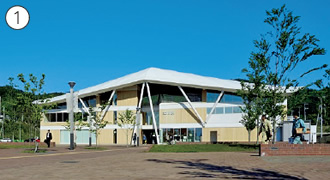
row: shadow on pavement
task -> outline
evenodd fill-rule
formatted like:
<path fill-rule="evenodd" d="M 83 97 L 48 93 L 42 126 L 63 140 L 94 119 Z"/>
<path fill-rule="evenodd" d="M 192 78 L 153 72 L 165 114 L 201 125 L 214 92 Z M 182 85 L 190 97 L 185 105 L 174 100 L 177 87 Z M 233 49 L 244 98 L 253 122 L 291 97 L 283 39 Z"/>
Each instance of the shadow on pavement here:
<path fill-rule="evenodd" d="M 159 163 L 177 164 L 176 168 L 186 169 L 184 171 L 179 173 L 180 174 L 188 175 L 189 178 L 210 178 L 233 179 L 277 179 L 300 180 L 305 180 L 305 178 L 293 176 L 288 175 L 279 173 L 280 172 L 271 171 L 260 169 L 244 170 L 235 168 L 231 166 L 220 166 L 201 162 L 208 159 L 198 159 L 190 161 L 167 160 L 153 159 L 147 159 L 147 161 Z"/>

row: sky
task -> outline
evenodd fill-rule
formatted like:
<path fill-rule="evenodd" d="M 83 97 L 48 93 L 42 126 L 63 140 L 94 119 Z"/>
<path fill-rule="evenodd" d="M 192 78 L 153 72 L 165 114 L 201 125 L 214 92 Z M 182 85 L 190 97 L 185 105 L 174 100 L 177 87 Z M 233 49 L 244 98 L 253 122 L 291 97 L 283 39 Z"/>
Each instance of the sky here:
<path fill-rule="evenodd" d="M 279 8 L 285 3 L 288 9 L 293 11 L 294 15 L 302 16 L 299 24 L 302 28 L 302 32 L 307 32 L 315 35 L 320 40 L 319 45 L 327 50 L 327 55 L 314 57 L 298 66 L 296 74 L 303 72 L 309 68 L 326 64 L 330 64 L 330 24 L 329 1 L 316 1 L 298 0 L 284 1 L 278 0 L 274 1 L 252 0 L 247 1 L 239 0 L 146 0 L 132 1 L 100 0 L 96 1 L 86 0 L 0 0 L 0 86 L 8 84 L 8 77 L 15 77 L 20 73 L 27 75 L 32 73 L 40 78 L 43 72 L 46 76 L 45 92 L 65 92 L 69 91 L 68 81 L 76 81 L 75 91 L 81 89 L 95 85 L 139 71 L 149 67 L 154 67 L 226 79 L 246 78 L 240 71 L 247 67 L 250 54 L 254 49 L 253 40 L 259 39 L 260 35 L 267 32 L 270 28 L 263 21 L 266 16 L 265 11 L 274 8 Z M 23 30 L 12 30 L 6 23 L 5 16 L 8 9 L 15 5 L 21 5 L 29 11 L 31 21 Z M 319 78 L 325 73 L 321 72 L 315 72 L 303 79 L 302 86 Z"/>

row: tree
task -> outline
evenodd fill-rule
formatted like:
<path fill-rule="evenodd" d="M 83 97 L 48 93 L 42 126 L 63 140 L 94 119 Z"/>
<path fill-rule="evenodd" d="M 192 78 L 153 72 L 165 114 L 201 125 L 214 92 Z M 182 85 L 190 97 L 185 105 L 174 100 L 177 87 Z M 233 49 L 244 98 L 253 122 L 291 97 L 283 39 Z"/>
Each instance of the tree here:
<path fill-rule="evenodd" d="M 34 136 L 36 136 L 37 132 L 39 129 L 40 123 L 42 116 L 42 114 L 44 107 L 38 103 L 41 100 L 43 92 L 43 86 L 45 82 L 45 74 L 42 74 L 42 76 L 38 81 L 38 78 L 32 74 L 29 74 L 29 78 L 27 79 L 26 80 L 23 74 L 19 74 L 17 77 L 19 80 L 24 86 L 24 93 L 20 94 L 17 98 L 19 102 L 18 103 L 20 107 L 21 112 L 24 113 L 24 116 L 27 122 L 30 126 L 30 130 L 29 131 L 30 137 L 32 137 L 32 133 L 34 130 Z"/>
<path fill-rule="evenodd" d="M 263 101 L 264 103 L 265 112 L 269 115 L 273 123 L 273 142 L 274 144 L 276 131 L 276 117 L 284 117 L 286 114 L 285 107 L 282 103 L 285 101 L 287 92 L 293 88 L 297 87 L 301 78 L 314 71 L 327 67 L 326 64 L 319 67 L 311 68 L 299 76 L 289 78 L 289 74 L 293 74 L 296 67 L 303 62 L 310 59 L 314 55 L 325 55 L 325 49 L 319 47 L 317 43 L 319 40 L 313 35 L 306 33 L 301 35 L 301 28 L 296 25 L 300 21 L 300 16 L 293 16 L 293 12 L 286 9 L 285 4 L 280 8 L 274 8 L 270 11 L 266 11 L 266 18 L 264 22 L 272 27 L 271 31 L 262 36 L 260 40 L 255 41 L 256 47 L 265 60 L 265 63 L 258 64 L 263 68 L 262 76 L 263 74 L 265 77 L 265 84 L 268 84 L 265 88 L 264 95 L 265 97 Z"/>
<path fill-rule="evenodd" d="M 17 133 L 19 126 L 19 110 L 17 106 L 18 103 L 16 98 L 15 97 L 16 93 L 14 88 L 18 86 L 13 82 L 14 80 L 15 79 L 10 77 L 8 80 L 9 80 L 9 87 L 7 91 L 7 96 L 5 96 L 5 101 L 4 106 L 6 109 L 6 117 L 4 117 L 4 120 L 7 133 L 10 133 L 11 137 L 12 135 L 12 140 L 16 139 L 15 138 L 15 133 Z"/>
<path fill-rule="evenodd" d="M 240 107 L 243 113 L 242 120 L 239 122 L 244 125 L 248 132 L 248 140 L 250 143 L 251 136 L 251 132 L 257 125 L 257 145 L 259 142 L 259 135 L 258 137 L 259 129 L 259 117 L 263 112 L 263 97 L 265 85 L 264 82 L 266 77 L 262 74 L 264 70 L 264 63 L 266 63 L 265 55 L 261 53 L 257 52 L 258 53 L 252 52 L 249 62 L 249 69 L 243 69 L 242 72 L 245 73 L 249 80 L 247 81 L 241 81 L 241 90 L 238 91 L 238 95 L 242 96 L 244 106 Z M 255 42 L 256 47 L 262 48 L 263 44 Z"/>
<path fill-rule="evenodd" d="M 104 118 L 101 117 L 101 114 L 94 111 L 93 107 L 89 107 L 89 112 L 91 113 L 91 117 L 90 121 L 91 121 L 90 123 L 86 123 L 86 126 L 90 127 L 89 130 L 91 133 L 95 133 L 96 139 L 96 147 L 97 149 L 98 141 L 98 135 L 100 134 L 100 130 L 104 128 L 105 128 L 108 123 L 108 121 L 105 121 Z M 106 105 L 101 105 L 101 112 L 105 109 Z"/>
<path fill-rule="evenodd" d="M 127 109 L 127 110 L 119 114 L 119 119 L 118 126 L 120 126 L 122 128 L 126 128 L 127 146 L 128 148 L 128 142 L 129 130 L 133 129 L 133 128 L 135 124 L 135 117 L 134 113 L 130 110 Z"/>

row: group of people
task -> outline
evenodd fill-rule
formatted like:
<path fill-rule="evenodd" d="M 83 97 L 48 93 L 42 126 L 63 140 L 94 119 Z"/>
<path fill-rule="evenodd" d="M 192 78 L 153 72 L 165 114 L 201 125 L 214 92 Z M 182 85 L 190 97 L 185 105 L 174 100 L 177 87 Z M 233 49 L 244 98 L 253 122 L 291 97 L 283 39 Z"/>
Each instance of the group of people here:
<path fill-rule="evenodd" d="M 303 134 L 301 134 L 306 132 L 306 128 L 303 120 L 299 118 L 298 112 L 297 114 L 296 112 L 292 114 L 294 119 L 293 121 L 292 132 L 292 136 L 293 140 L 292 143 L 295 144 L 302 144 L 303 136 Z M 267 118 L 266 115 L 262 115 L 261 120 L 261 122 L 258 134 L 260 136 L 261 133 L 261 143 L 267 144 L 270 140 L 271 142 L 271 138 L 273 135 L 273 129 L 271 123 Z M 296 130 L 300 128 L 302 128 L 302 133 L 299 132 L 299 134 Z"/>

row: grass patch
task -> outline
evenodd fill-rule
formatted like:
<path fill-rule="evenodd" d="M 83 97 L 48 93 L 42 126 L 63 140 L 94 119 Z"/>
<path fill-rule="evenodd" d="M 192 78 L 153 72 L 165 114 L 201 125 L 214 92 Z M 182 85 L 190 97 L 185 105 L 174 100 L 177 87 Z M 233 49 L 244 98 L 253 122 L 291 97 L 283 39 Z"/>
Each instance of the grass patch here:
<path fill-rule="evenodd" d="M 23 151 L 21 152 L 23 153 L 34 153 L 34 149 L 27 149 Z M 45 153 L 48 151 L 45 149 L 39 149 L 37 153 Z"/>
<path fill-rule="evenodd" d="M 151 148 L 149 152 L 199 152 L 257 152 L 259 148 L 259 146 L 257 145 L 243 144 L 183 144 L 179 145 L 155 145 Z"/>
<path fill-rule="evenodd" d="M 22 145 L 12 144 L 7 143 L 9 144 L 5 143 L 0 143 L 0 149 L 22 149 L 26 148 L 24 149 L 30 148 L 34 148 L 35 146 L 34 142 L 33 144 L 32 142 L 31 145 L 26 144 Z M 45 146 L 40 146 L 39 144 L 39 147 L 47 147 Z"/>
<path fill-rule="evenodd" d="M 85 149 L 94 150 L 107 150 L 107 148 L 103 147 L 85 147 Z"/>

